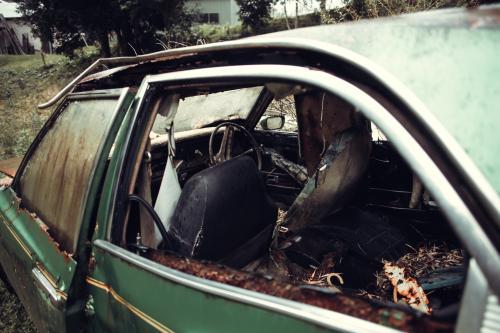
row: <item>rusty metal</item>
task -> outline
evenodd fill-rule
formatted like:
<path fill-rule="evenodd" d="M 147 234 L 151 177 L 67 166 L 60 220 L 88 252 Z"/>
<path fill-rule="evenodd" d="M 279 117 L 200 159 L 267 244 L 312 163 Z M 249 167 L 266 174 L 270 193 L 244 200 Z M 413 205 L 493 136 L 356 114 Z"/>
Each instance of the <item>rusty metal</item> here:
<path fill-rule="evenodd" d="M 14 178 L 16 174 L 18 168 L 22 160 L 22 157 L 15 157 L 6 160 L 0 161 L 0 172 L 12 178 Z"/>
<path fill-rule="evenodd" d="M 384 271 L 394 288 L 394 302 L 398 303 L 398 294 L 403 296 L 403 301 L 413 308 L 428 314 L 429 314 L 433 311 L 429 305 L 429 301 L 423 289 L 418 283 L 415 278 L 408 276 L 404 268 L 400 267 L 389 262 L 384 263 Z"/>
<path fill-rule="evenodd" d="M 333 140 L 335 135 L 342 132 L 355 125 L 356 117 L 355 111 L 353 106 L 340 98 L 331 94 L 319 91 L 315 91 L 302 94 L 295 95 L 295 99 L 297 114 L 297 122 L 299 127 L 300 155 L 304 161 L 309 176 L 312 176 L 316 170 L 321 159 L 326 150 Z"/>
<path fill-rule="evenodd" d="M 453 329 L 453 325 L 442 325 L 429 317 L 422 318 L 412 313 L 389 307 L 377 303 L 373 303 L 357 296 L 338 293 L 323 292 L 318 289 L 291 284 L 265 275 L 257 275 L 236 270 L 214 263 L 184 258 L 159 251 L 153 250 L 147 254 L 149 259 L 176 270 L 202 278 L 273 296 L 287 299 L 311 305 L 360 318 L 408 332 L 414 332 L 423 329 L 434 328 L 429 331 L 441 329 L 445 332 Z"/>

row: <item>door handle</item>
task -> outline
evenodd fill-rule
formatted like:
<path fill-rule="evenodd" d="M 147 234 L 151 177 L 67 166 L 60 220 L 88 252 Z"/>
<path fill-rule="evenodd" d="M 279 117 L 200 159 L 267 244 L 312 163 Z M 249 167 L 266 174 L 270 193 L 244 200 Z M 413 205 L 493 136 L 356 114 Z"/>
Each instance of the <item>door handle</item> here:
<path fill-rule="evenodd" d="M 59 309 L 61 309 L 65 301 L 65 299 L 51 283 L 45 275 L 41 271 L 41 270 L 35 267 L 32 271 L 34 278 L 34 280 L 39 289 L 48 297 L 52 305 Z"/>

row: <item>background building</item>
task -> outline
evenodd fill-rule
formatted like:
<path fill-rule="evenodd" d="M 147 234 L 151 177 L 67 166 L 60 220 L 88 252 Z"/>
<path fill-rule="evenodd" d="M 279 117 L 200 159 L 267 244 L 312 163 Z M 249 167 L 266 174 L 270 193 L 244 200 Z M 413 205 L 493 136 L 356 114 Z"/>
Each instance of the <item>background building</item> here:
<path fill-rule="evenodd" d="M 239 19 L 238 13 L 239 7 L 234 0 L 187 0 L 185 4 L 187 9 L 193 9 L 197 11 L 200 15 L 199 20 L 202 23 L 206 23 L 226 25 L 234 25 L 238 23 Z"/>
<path fill-rule="evenodd" d="M 41 50 L 42 46 L 41 40 L 33 35 L 31 25 L 23 19 L 21 14 L 17 10 L 17 5 L 16 3 L 0 0 L 0 53 L 20 54 L 21 53 L 32 53 Z"/>

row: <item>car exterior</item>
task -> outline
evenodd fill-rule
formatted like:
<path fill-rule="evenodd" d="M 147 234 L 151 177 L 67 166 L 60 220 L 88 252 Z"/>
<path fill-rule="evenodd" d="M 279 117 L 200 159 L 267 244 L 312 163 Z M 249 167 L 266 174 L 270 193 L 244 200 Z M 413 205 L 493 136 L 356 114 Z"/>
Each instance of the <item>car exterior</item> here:
<path fill-rule="evenodd" d="M 23 159 L 4 162 L 0 170 L 13 178 L 0 188 L 0 262 L 9 282 L 20 298 L 39 331 L 160 331 L 164 332 L 205 331 L 215 332 L 254 331 L 320 332 L 416 330 L 415 319 L 403 312 L 373 310 L 368 318 L 356 318 L 356 311 L 363 303 L 333 311 L 241 287 L 202 275 L 190 274 L 185 267 L 174 267 L 142 256 L 140 238 L 134 251 L 119 246 L 120 228 L 116 223 L 126 218 L 129 199 L 139 167 L 136 157 L 147 144 L 140 140 L 150 121 L 147 110 L 154 108 L 155 94 L 162 89 L 177 92 L 176 87 L 227 82 L 282 82 L 314 86 L 340 96 L 351 103 L 380 128 L 435 198 L 457 236 L 470 255 L 466 282 L 457 322 L 452 329 L 467 332 L 498 328 L 498 306 L 500 263 L 499 247 L 500 207 L 498 194 L 500 189 L 498 127 L 500 119 L 497 110 L 499 103 L 500 6 L 466 10 L 448 10 L 385 19 L 303 29 L 230 42 L 171 50 L 136 57 L 101 59 L 87 69 L 51 101 L 40 106 L 59 105 L 31 146 Z M 243 126 L 250 130 L 255 127 L 265 109 L 258 103 L 270 103 L 264 98 L 251 99 L 250 108 Z M 199 270 L 217 271 L 216 267 L 200 265 Z M 98 72 L 102 64 L 113 68 Z"/>

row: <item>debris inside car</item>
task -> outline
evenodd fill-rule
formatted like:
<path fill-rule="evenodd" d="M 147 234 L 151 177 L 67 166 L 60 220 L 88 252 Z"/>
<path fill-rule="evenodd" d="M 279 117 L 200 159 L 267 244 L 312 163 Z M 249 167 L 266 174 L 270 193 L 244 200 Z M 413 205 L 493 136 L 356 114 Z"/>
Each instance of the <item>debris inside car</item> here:
<path fill-rule="evenodd" d="M 384 270 L 385 274 L 390 281 L 394 289 L 394 302 L 398 304 L 398 294 L 404 297 L 403 302 L 418 310 L 428 314 L 432 313 L 432 309 L 428 307 L 429 302 L 427 296 L 422 288 L 414 278 L 409 276 L 405 273 L 405 269 L 388 262 L 384 264 Z"/>
<path fill-rule="evenodd" d="M 268 84 L 263 87 L 244 88 L 189 97 L 179 97 L 172 105 L 172 99 L 162 107 L 180 115 L 186 107 L 204 111 L 188 118 L 192 124 L 205 123 L 204 128 L 190 127 L 184 115 L 180 118 L 182 131 L 173 128 L 177 117 L 159 109 L 146 155 L 151 156 L 151 180 L 138 179 L 137 191 L 157 205 L 167 199 L 161 197 L 166 174 L 174 173 L 169 186 L 180 188 L 170 212 L 164 216 L 167 235 L 157 249 L 142 249 L 147 257 L 166 266 L 200 277 L 357 316 L 380 323 L 389 320 L 394 327 L 412 331 L 417 327 L 413 322 L 421 321 L 442 329 L 452 329 L 461 295 L 465 272 L 460 247 L 436 205 L 422 184 L 387 140 L 372 140 L 371 125 L 360 113 L 338 97 L 316 90 L 290 85 Z M 240 99 L 246 88 L 255 99 L 255 92 L 294 101 L 293 119 L 297 121 L 295 130 L 286 132 L 268 130 L 272 122 L 262 121 L 261 130 L 247 131 L 233 114 L 230 122 L 224 119 L 214 123 L 200 118 L 218 108 L 234 93 Z M 134 223 L 129 225 L 125 240 L 138 233 Z M 142 208 L 132 206 L 131 219 L 135 218 Z M 141 214 L 141 225 L 154 225 Z M 241 104 L 237 114 L 245 115 Z M 218 151 L 213 150 L 214 143 L 219 145 Z M 422 314 L 431 315 L 423 321 Z"/>

